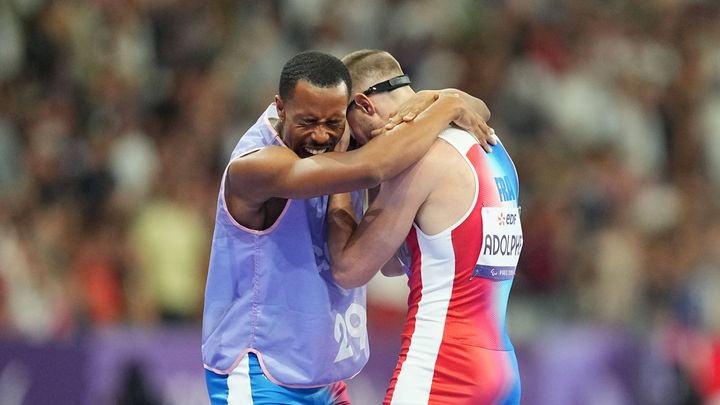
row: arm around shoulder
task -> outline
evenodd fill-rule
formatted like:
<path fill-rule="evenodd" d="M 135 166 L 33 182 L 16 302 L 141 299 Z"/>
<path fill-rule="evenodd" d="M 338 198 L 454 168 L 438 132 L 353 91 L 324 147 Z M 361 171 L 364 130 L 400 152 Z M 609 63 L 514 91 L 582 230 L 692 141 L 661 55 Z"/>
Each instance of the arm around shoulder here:
<path fill-rule="evenodd" d="M 371 163 L 370 168 L 372 177 L 382 182 L 394 177 L 422 158 L 430 148 L 441 132 L 449 126 L 462 112 L 462 105 L 459 97 L 441 95 L 437 101 L 419 115 L 415 120 L 397 125 L 391 130 L 377 129 L 378 134 L 363 147 L 355 151 L 361 155 L 362 159 Z"/>
<path fill-rule="evenodd" d="M 283 198 L 310 198 L 328 194 L 339 193 L 375 186 L 380 182 L 378 171 L 374 169 L 374 162 L 360 155 L 359 151 L 343 152 L 329 152 L 311 157 L 301 159 L 291 150 L 284 147 L 274 146 L 265 148 L 250 155 L 234 160 L 229 167 L 227 177 L 227 191 L 234 196 L 248 201 L 261 202 L 274 197 Z"/>

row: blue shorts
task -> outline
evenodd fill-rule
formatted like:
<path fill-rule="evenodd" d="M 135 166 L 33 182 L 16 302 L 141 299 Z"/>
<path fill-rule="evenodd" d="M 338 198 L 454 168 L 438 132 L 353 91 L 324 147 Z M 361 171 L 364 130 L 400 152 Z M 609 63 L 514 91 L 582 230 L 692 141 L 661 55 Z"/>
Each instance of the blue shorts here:
<path fill-rule="evenodd" d="M 317 388 L 289 388 L 278 385 L 269 380 L 264 374 L 260 366 L 257 355 L 250 353 L 243 358 L 238 366 L 228 375 L 221 375 L 205 369 L 206 383 L 212 405 L 263 405 L 267 404 L 298 405 L 350 405 L 345 383 L 341 382 Z"/>

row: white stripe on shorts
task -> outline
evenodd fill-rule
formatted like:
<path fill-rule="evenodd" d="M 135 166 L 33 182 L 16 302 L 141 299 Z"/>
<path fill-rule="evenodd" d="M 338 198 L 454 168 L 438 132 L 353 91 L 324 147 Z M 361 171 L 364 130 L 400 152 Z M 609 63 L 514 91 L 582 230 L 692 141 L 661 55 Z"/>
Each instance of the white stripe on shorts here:
<path fill-rule="evenodd" d="M 228 388 L 228 396 L 227 401 L 228 405 L 252 405 L 253 403 L 251 392 L 251 386 L 249 372 L 249 356 L 246 354 L 238 365 L 229 375 L 227 380 Z"/>

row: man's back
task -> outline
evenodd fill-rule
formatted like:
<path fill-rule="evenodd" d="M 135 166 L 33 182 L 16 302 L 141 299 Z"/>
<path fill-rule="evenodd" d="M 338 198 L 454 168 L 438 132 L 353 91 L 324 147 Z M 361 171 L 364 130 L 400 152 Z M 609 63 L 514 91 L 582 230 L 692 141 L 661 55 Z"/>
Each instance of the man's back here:
<path fill-rule="evenodd" d="M 503 146 L 499 143 L 491 154 L 486 154 L 467 132 L 449 128 L 426 156 L 402 176 L 403 187 L 423 187 L 422 181 L 433 183 L 424 201 L 418 208 L 414 223 L 406 240 L 410 253 L 409 307 L 399 362 L 386 399 L 387 404 L 419 401 L 419 394 L 432 402 L 450 398 L 457 403 L 510 403 L 520 395 L 516 359 L 505 326 L 506 306 L 522 242 L 517 199 L 518 182 L 514 166 Z"/>

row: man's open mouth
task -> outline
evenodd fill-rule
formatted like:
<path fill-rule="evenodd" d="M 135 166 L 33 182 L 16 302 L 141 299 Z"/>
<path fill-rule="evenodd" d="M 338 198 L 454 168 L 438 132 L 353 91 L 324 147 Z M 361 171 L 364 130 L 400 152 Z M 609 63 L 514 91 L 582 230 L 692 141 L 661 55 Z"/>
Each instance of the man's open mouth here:
<path fill-rule="evenodd" d="M 330 148 L 329 144 L 328 146 L 324 146 L 320 147 L 316 146 L 305 146 L 304 148 L 308 153 L 312 155 L 316 155 L 324 153 L 330 149 Z"/>

